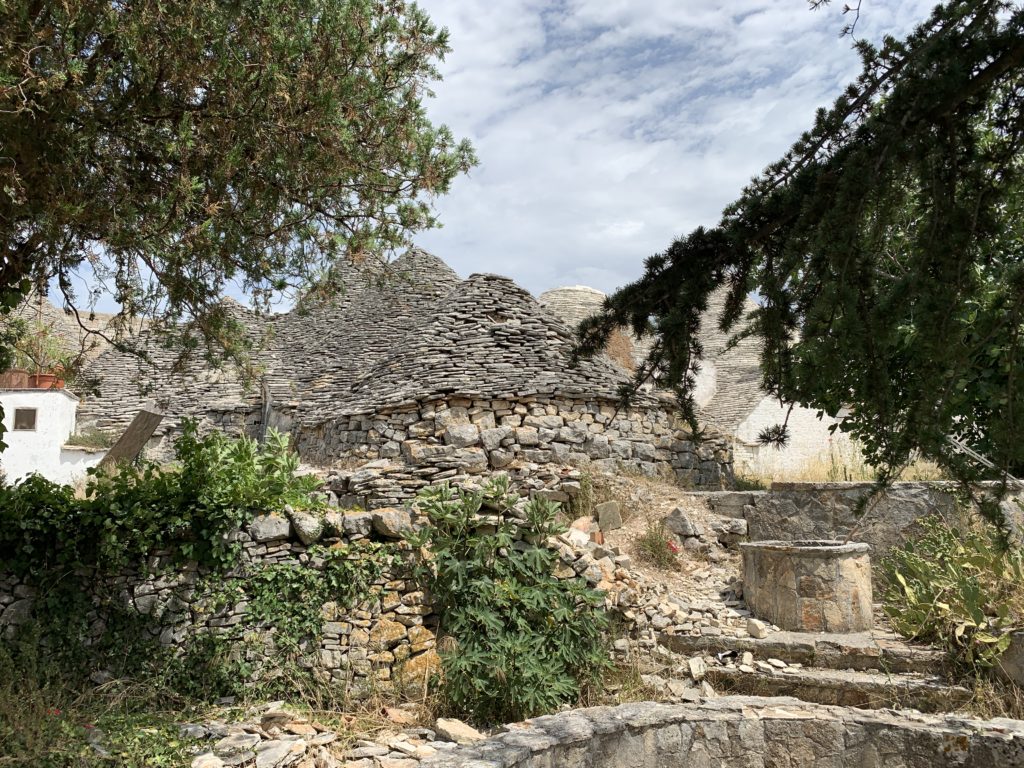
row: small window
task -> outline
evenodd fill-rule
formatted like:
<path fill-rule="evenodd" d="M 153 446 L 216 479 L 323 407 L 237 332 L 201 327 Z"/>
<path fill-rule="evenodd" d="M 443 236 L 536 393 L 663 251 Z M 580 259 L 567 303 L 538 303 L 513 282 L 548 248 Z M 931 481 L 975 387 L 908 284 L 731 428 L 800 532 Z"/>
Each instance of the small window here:
<path fill-rule="evenodd" d="M 34 431 L 36 428 L 36 421 L 37 409 L 33 408 L 16 408 L 14 414 L 14 431 Z"/>

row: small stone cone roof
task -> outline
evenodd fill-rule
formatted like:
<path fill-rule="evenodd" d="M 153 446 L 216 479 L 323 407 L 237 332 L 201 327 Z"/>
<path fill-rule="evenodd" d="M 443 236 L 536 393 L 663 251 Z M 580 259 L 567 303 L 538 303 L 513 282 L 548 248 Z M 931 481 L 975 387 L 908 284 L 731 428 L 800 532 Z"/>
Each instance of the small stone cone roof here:
<path fill-rule="evenodd" d="M 721 287 L 709 296 L 707 310 L 702 318 L 699 338 L 704 350 L 704 361 L 714 365 L 716 372 L 716 386 L 713 398 L 701 408 L 702 420 L 732 434 L 766 395 L 761 386 L 760 354 L 761 344 L 758 338 L 746 338 L 731 349 L 727 348 L 729 340 L 740 328 L 727 332 L 720 331 L 718 324 L 726 302 L 729 288 Z M 570 286 L 550 290 L 540 295 L 539 302 L 574 329 L 583 320 L 601 310 L 605 294 L 597 289 L 584 286 Z M 634 364 L 639 365 L 649 352 L 651 342 L 649 338 L 639 339 L 631 338 Z M 745 303 L 744 311 L 747 315 L 758 307 L 749 297 Z"/>
<path fill-rule="evenodd" d="M 564 322 L 574 331 L 583 320 L 597 313 L 601 310 L 606 294 L 599 290 L 585 286 L 568 286 L 552 289 L 541 294 L 538 298 L 539 303 Z"/>
<path fill-rule="evenodd" d="M 395 406 L 440 396 L 505 399 L 538 395 L 609 401 L 617 401 L 620 387 L 630 379 L 605 359 L 582 360 L 576 368 L 569 365 L 574 336 L 566 325 L 545 311 L 529 293 L 508 278 L 489 274 L 474 274 L 455 288 L 432 318 L 411 331 L 352 388 L 352 395 L 341 407 L 341 413 L 360 413 L 380 407 Z"/>
<path fill-rule="evenodd" d="M 599 290 L 585 286 L 566 286 L 546 291 L 539 296 L 538 301 L 549 311 L 568 325 L 575 334 L 582 321 L 600 312 L 607 294 Z M 638 338 L 628 329 L 623 328 L 615 330 L 604 353 L 622 368 L 631 374 L 643 363 L 650 350 L 652 342 L 650 337 Z"/>
<path fill-rule="evenodd" d="M 440 259 L 420 249 L 412 249 L 384 268 L 349 268 L 344 276 L 344 291 L 338 296 L 295 309 L 273 320 L 272 362 L 266 377 L 275 401 L 295 401 L 303 411 L 314 412 L 335 407 L 336 403 L 366 371 L 412 329 L 423 323 L 436 311 L 439 301 L 461 281 L 458 275 Z"/>
<path fill-rule="evenodd" d="M 158 435 L 176 425 L 180 416 L 218 409 L 247 408 L 260 403 L 259 382 L 245 382 L 231 363 L 212 366 L 200 350 L 179 366 L 179 349 L 167 347 L 147 329 L 128 340 L 133 348 L 144 350 L 149 359 L 111 347 L 84 368 L 82 378 L 86 386 L 95 385 L 96 390 L 83 392 L 76 419 L 81 426 L 93 426 L 103 431 L 118 432 L 126 428 L 139 410 L 153 402 L 168 414 L 158 429 Z M 232 299 L 222 300 L 230 317 L 239 324 L 254 347 L 253 356 L 258 359 L 265 339 L 265 320 Z"/>

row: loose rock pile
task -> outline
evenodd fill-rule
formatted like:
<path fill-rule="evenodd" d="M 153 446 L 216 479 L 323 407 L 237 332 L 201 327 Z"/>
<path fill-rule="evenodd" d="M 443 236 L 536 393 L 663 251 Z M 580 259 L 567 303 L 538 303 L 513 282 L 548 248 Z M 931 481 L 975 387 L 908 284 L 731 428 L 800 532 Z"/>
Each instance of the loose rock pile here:
<path fill-rule="evenodd" d="M 228 723 L 219 721 L 182 725 L 182 736 L 203 741 L 203 751 L 192 760 L 191 768 L 415 768 L 420 760 L 434 755 L 439 751 L 485 738 L 482 734 L 458 720 L 438 720 L 433 729 L 411 726 L 383 730 L 376 739 L 360 738 L 343 746 L 339 734 L 322 724 L 290 709 L 281 702 L 274 702 L 240 722 Z M 389 708 L 388 713 L 395 725 L 415 721 L 416 713 L 400 708 Z"/>

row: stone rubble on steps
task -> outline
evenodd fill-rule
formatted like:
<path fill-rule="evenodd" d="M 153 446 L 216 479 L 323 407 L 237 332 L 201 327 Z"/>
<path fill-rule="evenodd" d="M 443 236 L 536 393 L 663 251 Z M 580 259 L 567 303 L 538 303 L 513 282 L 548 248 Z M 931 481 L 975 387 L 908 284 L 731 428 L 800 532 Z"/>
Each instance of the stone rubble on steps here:
<path fill-rule="evenodd" d="M 182 736 L 203 741 L 203 751 L 192 759 L 191 768 L 416 768 L 422 759 L 491 737 L 457 719 L 438 719 L 432 728 L 409 726 L 418 719 L 414 704 L 385 708 L 389 719 L 398 730 L 386 728 L 342 746 L 339 735 L 322 724 L 291 709 L 282 702 L 272 702 L 250 712 L 245 721 L 230 723 L 219 721 L 185 724 L 180 727 Z M 707 668 L 723 663 L 710 656 L 686 658 L 660 646 L 645 648 L 624 639 L 614 645 L 628 657 L 642 656 L 646 668 L 655 669 L 658 673 L 641 674 L 641 680 L 653 697 L 662 702 L 695 703 L 718 697 L 705 678 Z M 515 729 L 515 724 L 495 730 Z M 771 665 L 782 664 L 770 659 Z"/>
<path fill-rule="evenodd" d="M 686 512 L 678 508 L 665 518 L 666 530 L 678 536 L 684 549 L 707 557 L 708 567 L 694 575 L 708 586 L 698 595 L 675 596 L 663 585 L 636 572 L 629 556 L 618 547 L 604 545 L 604 534 L 622 527 L 622 513 L 616 501 L 596 505 L 593 517 L 577 518 L 567 532 L 547 542 L 561 555 L 556 575 L 562 578 L 584 577 L 592 587 L 606 592 L 606 606 L 621 614 L 628 632 L 653 645 L 653 633 L 743 637 L 750 634 L 749 613 L 742 608 L 742 584 L 730 567 L 726 554 L 746 533 L 741 519 L 710 515 L 704 524 L 690 519 Z M 422 523 L 418 516 L 396 506 L 410 502 L 421 487 L 443 480 L 470 489 L 478 487 L 482 479 L 453 471 L 428 474 L 385 460 L 371 461 L 354 470 L 330 470 L 324 485 L 332 504 L 367 504 L 369 511 L 328 512 L 324 531 L 344 526 L 346 536 L 355 541 L 372 533 L 397 539 L 403 530 Z M 584 474 L 578 469 L 563 465 L 532 463 L 506 469 L 513 487 L 525 499 L 538 496 L 568 505 L 580 492 Z M 756 622 L 766 633 L 772 627 Z"/>
<path fill-rule="evenodd" d="M 658 634 L 686 634 L 694 636 L 762 637 L 778 628 L 753 619 L 743 605 L 741 581 L 723 557 L 717 560 L 709 556 L 709 562 L 693 575 L 701 585 L 699 593 L 675 594 L 664 584 L 633 569 L 631 558 L 618 547 L 604 545 L 604 533 L 597 520 L 586 516 L 575 519 L 566 533 L 549 540 L 549 544 L 559 552 L 560 562 L 555 575 L 561 578 L 584 577 L 592 587 L 605 592 L 607 606 L 621 615 L 626 633 L 636 637 L 641 646 L 654 647 Z M 606 508 L 596 513 L 620 521 L 619 513 Z M 709 554 L 722 550 L 717 542 L 706 543 Z M 702 530 L 699 525 L 688 522 L 688 530 Z M 682 518 L 682 510 L 676 510 L 671 517 Z M 700 536 L 692 536 L 689 540 L 700 541 Z"/>

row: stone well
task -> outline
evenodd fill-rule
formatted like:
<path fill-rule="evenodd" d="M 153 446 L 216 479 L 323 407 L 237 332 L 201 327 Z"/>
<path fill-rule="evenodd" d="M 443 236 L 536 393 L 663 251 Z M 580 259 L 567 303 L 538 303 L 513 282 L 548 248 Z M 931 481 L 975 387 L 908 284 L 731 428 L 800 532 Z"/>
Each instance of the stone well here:
<path fill-rule="evenodd" d="M 1005 719 L 991 722 L 874 710 L 860 710 L 809 704 L 790 698 L 725 697 L 694 705 L 638 703 L 570 711 L 508 726 L 506 731 L 486 741 L 441 752 L 423 761 L 420 768 L 710 768 L 931 768 L 983 766 L 987 768 L 1024 765 L 1024 722 Z"/>
<path fill-rule="evenodd" d="M 848 543 L 815 540 L 811 541 L 763 541 L 740 544 L 743 560 L 743 588 L 745 601 L 754 615 L 789 631 L 844 633 L 868 631 L 872 626 L 872 593 L 869 545 L 862 543 Z"/>

